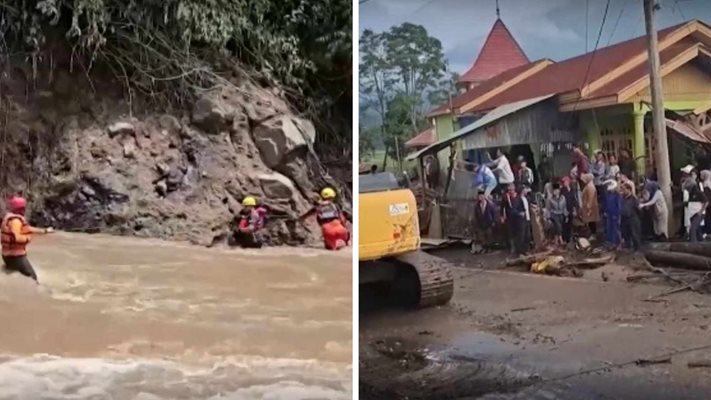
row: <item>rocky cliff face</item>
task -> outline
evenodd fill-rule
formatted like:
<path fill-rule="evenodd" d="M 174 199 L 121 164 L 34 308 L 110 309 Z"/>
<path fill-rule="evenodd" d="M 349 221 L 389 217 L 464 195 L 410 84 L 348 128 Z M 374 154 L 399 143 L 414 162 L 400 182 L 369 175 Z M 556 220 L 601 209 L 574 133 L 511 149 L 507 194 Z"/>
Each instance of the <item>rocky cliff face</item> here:
<path fill-rule="evenodd" d="M 190 241 L 204 245 L 211 245 L 225 240 L 233 214 L 239 211 L 241 198 L 254 195 L 272 209 L 273 217 L 268 225 L 273 244 L 320 245 L 320 234 L 314 222 L 300 223 L 296 218 L 311 207 L 321 188 L 327 185 L 336 187 L 342 195 L 341 202 L 349 209 L 351 189 L 334 180 L 323 167 L 313 149 L 316 132 L 311 122 L 296 115 L 273 90 L 262 88 L 248 80 L 241 79 L 204 93 L 201 98 L 181 111 L 157 111 L 147 101 L 127 96 L 114 84 L 102 85 L 64 73 L 46 79 L 46 84 L 28 91 L 28 82 L 2 81 L 5 121 L 1 126 L 0 179 L 3 195 L 20 191 L 31 200 L 31 220 L 35 223 L 67 230 L 97 232 Z"/>

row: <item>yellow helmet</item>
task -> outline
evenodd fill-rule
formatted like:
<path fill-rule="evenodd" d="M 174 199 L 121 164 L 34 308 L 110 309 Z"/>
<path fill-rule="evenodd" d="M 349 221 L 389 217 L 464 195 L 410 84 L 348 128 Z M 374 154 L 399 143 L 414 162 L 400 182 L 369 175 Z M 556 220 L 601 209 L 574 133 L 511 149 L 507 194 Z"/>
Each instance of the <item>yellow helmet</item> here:
<path fill-rule="evenodd" d="M 252 207 L 256 206 L 257 203 L 255 198 L 251 196 L 248 196 L 244 198 L 242 202 L 242 206 L 247 207 Z"/>
<path fill-rule="evenodd" d="M 327 200 L 333 199 L 336 197 L 336 193 L 334 189 L 327 187 L 328 188 L 324 188 L 320 193 L 321 198 Z"/>

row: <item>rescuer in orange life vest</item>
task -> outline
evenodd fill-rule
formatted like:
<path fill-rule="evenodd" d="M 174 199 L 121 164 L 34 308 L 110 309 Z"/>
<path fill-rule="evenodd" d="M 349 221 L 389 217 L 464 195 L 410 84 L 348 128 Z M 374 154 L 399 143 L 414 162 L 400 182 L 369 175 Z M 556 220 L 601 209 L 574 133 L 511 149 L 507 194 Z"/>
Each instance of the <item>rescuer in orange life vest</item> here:
<path fill-rule="evenodd" d="M 5 270 L 8 272 L 18 272 L 38 282 L 37 276 L 32 266 L 27 257 L 27 252 L 26 247 L 31 240 L 33 234 L 46 234 L 54 232 L 52 228 L 38 228 L 30 226 L 24 217 L 27 205 L 27 201 L 23 198 L 18 196 L 13 196 L 8 202 L 8 207 L 9 211 L 4 217 L 0 228 L 2 249 L 2 258 L 5 264 Z"/>
<path fill-rule="evenodd" d="M 268 211 L 266 207 L 257 204 L 256 197 L 248 196 L 243 199 L 242 204 L 243 208 L 238 215 L 236 222 L 236 228 L 234 232 L 234 237 L 235 243 L 244 247 L 259 248 L 263 247 L 263 238 L 260 231 L 265 227 L 267 218 Z"/>
<path fill-rule="evenodd" d="M 336 197 L 336 193 L 334 189 L 327 187 L 322 190 L 320 194 L 321 199 L 318 204 L 301 217 L 302 220 L 315 214 L 317 221 L 321 227 L 325 247 L 329 250 L 338 250 L 346 246 L 350 243 L 350 232 L 346 226 L 347 222 L 351 219 L 351 216 L 341 209 L 334 201 Z"/>

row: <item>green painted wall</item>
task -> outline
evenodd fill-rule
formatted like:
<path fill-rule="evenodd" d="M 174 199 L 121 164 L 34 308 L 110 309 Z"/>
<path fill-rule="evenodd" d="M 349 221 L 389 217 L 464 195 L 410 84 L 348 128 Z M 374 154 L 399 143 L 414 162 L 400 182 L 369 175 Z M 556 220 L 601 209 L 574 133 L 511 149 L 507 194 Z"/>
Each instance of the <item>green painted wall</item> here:
<path fill-rule="evenodd" d="M 439 116 L 435 118 L 435 124 L 437 136 L 437 141 L 442 140 L 451 137 L 455 130 L 453 118 L 452 114 L 445 115 Z M 438 153 L 438 158 L 440 163 L 441 169 L 445 174 L 449 167 L 449 158 L 450 154 L 448 149 L 444 149 Z"/>

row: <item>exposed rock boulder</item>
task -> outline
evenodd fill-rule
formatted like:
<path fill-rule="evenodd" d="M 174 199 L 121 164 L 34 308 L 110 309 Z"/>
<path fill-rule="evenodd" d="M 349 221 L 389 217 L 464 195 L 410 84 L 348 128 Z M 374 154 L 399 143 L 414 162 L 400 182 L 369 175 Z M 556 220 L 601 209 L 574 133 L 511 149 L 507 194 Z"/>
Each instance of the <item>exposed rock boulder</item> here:
<path fill-rule="evenodd" d="M 292 199 L 297 192 L 297 190 L 292 181 L 284 175 L 277 173 L 272 173 L 270 174 L 262 174 L 258 176 L 259 181 L 263 192 L 268 198 L 277 199 Z"/>
<path fill-rule="evenodd" d="M 230 121 L 230 116 L 228 112 L 222 104 L 211 98 L 207 97 L 203 97 L 194 104 L 192 116 L 192 122 L 197 126 L 201 128 L 208 133 L 218 133 L 227 127 Z"/>
<path fill-rule="evenodd" d="M 267 120 L 255 128 L 253 134 L 255 143 L 266 165 L 270 168 L 278 168 L 288 158 L 289 154 L 301 148 L 305 148 L 308 144 L 307 139 L 295 122 L 294 117 L 285 115 Z"/>

